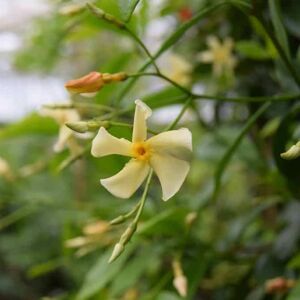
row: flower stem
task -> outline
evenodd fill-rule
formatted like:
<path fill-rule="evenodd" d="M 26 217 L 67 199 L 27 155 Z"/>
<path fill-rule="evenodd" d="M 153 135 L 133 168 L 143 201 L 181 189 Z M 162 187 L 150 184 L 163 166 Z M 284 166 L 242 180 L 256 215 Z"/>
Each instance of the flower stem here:
<path fill-rule="evenodd" d="M 160 73 L 159 67 L 157 65 L 155 61 L 155 59 L 141 39 L 131 30 L 126 26 L 124 29 L 140 46 L 144 51 L 149 58 L 151 63 L 154 67 L 156 69 L 157 73 Z"/>
<path fill-rule="evenodd" d="M 193 93 L 184 87 L 175 82 L 166 76 L 162 74 L 152 73 L 146 72 L 144 73 L 140 72 L 142 73 L 129 74 L 128 77 L 154 76 L 159 77 L 170 83 L 182 91 L 196 100 L 197 99 L 211 100 L 218 101 L 229 102 L 242 103 L 257 102 L 255 103 L 262 102 L 269 102 L 267 101 L 276 102 L 282 102 L 286 101 L 297 100 L 300 98 L 300 94 L 291 95 L 273 96 L 248 97 L 247 96 L 239 97 L 234 97 L 236 98 L 222 96 L 214 95 L 199 94 Z"/>
<path fill-rule="evenodd" d="M 175 119 L 171 124 L 167 126 L 166 131 L 174 129 L 176 125 L 177 125 L 180 120 L 188 107 L 190 105 L 193 98 L 191 97 L 189 97 L 184 104 L 181 109 L 179 113 Z"/>
<path fill-rule="evenodd" d="M 146 183 L 145 188 L 142 195 L 139 206 L 138 211 L 133 221 L 133 223 L 137 224 L 140 218 L 146 201 L 147 195 L 149 188 L 150 184 L 153 174 L 153 170 L 151 167 L 151 169 L 148 176 Z"/>

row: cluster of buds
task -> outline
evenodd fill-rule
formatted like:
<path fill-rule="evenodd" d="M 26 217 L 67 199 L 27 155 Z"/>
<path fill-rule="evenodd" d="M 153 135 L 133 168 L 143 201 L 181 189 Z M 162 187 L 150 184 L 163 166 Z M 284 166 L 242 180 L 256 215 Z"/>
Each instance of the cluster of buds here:
<path fill-rule="evenodd" d="M 65 87 L 70 93 L 75 94 L 81 94 L 87 96 L 92 96 L 102 88 L 105 84 L 110 84 L 108 83 L 123 81 L 127 79 L 128 78 L 127 74 L 123 72 L 111 74 L 109 73 L 103 73 L 95 72 L 95 71 L 77 79 L 70 80 L 65 83 Z"/>
<path fill-rule="evenodd" d="M 289 289 L 293 288 L 296 284 L 296 281 L 292 279 L 287 279 L 283 277 L 279 277 L 271 279 L 267 281 L 266 280 L 265 287 L 266 293 L 271 294 L 282 294 L 286 293 Z"/>
<path fill-rule="evenodd" d="M 181 264 L 179 260 L 175 259 L 172 263 L 174 277 L 173 284 L 175 288 L 181 297 L 186 297 L 187 295 L 187 288 L 188 286 L 187 279 L 184 274 L 182 268 Z"/>

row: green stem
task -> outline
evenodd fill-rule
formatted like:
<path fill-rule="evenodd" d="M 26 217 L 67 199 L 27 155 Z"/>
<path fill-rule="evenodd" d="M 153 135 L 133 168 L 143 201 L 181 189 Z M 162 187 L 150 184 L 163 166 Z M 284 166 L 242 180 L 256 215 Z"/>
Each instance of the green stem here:
<path fill-rule="evenodd" d="M 184 105 L 182 106 L 181 110 L 175 119 L 165 130 L 166 131 L 174 129 L 175 127 L 178 123 L 182 117 L 186 110 L 189 106 L 191 104 L 192 98 L 193 97 L 189 97 L 186 101 Z"/>
<path fill-rule="evenodd" d="M 159 73 L 160 73 L 159 67 L 157 65 L 155 61 L 155 59 L 149 51 L 148 49 L 141 39 L 132 31 L 126 26 L 124 29 L 140 46 L 144 51 L 149 58 L 151 63 L 155 68 L 158 74 Z"/>
<path fill-rule="evenodd" d="M 227 149 L 220 162 L 215 173 L 213 197 L 212 198 L 215 203 L 216 200 L 220 189 L 222 177 L 227 166 L 235 151 L 240 144 L 243 138 L 252 126 L 261 115 L 268 109 L 271 104 L 271 102 L 267 102 L 259 108 L 249 119 L 240 132 L 234 141 L 228 149 Z"/>
<path fill-rule="evenodd" d="M 9 226 L 32 213 L 35 210 L 31 207 L 25 206 L 4 217 L 0 220 L 0 230 L 2 230 L 8 226 Z"/>
<path fill-rule="evenodd" d="M 68 109 L 77 108 L 90 109 L 102 111 L 107 111 L 111 112 L 114 111 L 114 108 L 109 107 L 109 106 L 91 103 L 87 103 L 75 102 L 76 103 L 64 104 L 47 104 L 43 105 L 43 107 L 51 109 Z"/>
<path fill-rule="evenodd" d="M 212 95 L 200 94 L 193 93 L 187 89 L 166 76 L 162 74 L 159 74 L 150 72 L 144 72 L 146 73 L 140 72 L 142 73 L 129 74 L 128 77 L 152 76 L 161 78 L 170 83 L 188 95 L 195 99 L 199 99 L 219 101 L 230 102 L 242 103 L 257 102 L 268 102 L 266 101 L 279 102 L 286 101 L 297 100 L 300 98 L 300 94 L 292 95 L 274 96 L 252 97 L 236 97 L 234 98 L 216 95 Z"/>
<path fill-rule="evenodd" d="M 147 195 L 149 188 L 150 184 L 153 174 L 153 169 L 151 169 L 148 176 L 146 183 L 145 188 L 142 195 L 141 199 L 139 203 L 140 203 L 137 214 L 136 215 L 133 221 L 133 223 L 137 224 L 140 218 L 146 201 Z"/>
<path fill-rule="evenodd" d="M 111 225 L 115 225 L 120 224 L 127 220 L 128 219 L 137 212 L 137 211 L 140 206 L 141 202 L 139 201 L 129 212 L 123 215 L 121 215 L 111 221 L 110 222 Z"/>

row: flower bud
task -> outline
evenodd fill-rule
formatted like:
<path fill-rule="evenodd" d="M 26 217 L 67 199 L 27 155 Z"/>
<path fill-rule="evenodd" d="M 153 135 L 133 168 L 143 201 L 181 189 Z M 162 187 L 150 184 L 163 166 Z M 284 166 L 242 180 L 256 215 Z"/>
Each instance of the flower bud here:
<path fill-rule="evenodd" d="M 99 129 L 101 127 L 107 128 L 109 125 L 109 121 L 102 121 L 90 120 L 92 121 L 88 121 L 70 122 L 66 123 L 65 125 L 72 130 L 77 132 L 80 133 L 84 133 L 90 131 L 95 131 Z"/>
<path fill-rule="evenodd" d="M 266 281 L 265 288 L 266 292 L 270 294 L 276 294 L 285 293 L 291 288 L 295 286 L 296 282 L 296 281 L 291 279 L 287 279 L 283 277 L 278 277 Z"/>
<path fill-rule="evenodd" d="M 77 79 L 70 80 L 65 83 L 65 88 L 70 92 L 76 94 L 87 93 L 85 94 L 94 93 L 101 89 L 105 83 L 103 79 L 103 75 L 101 73 L 97 72 L 92 72 L 90 73 Z"/>
<path fill-rule="evenodd" d="M 185 276 L 184 275 L 180 275 L 180 276 L 175 277 L 173 281 L 173 284 L 175 288 L 181 297 L 186 297 L 187 295 L 187 280 Z"/>
<path fill-rule="evenodd" d="M 109 259 L 108 263 L 111 263 L 112 262 L 119 257 L 124 250 L 125 248 L 123 244 L 119 243 L 117 243 L 114 248 L 111 256 Z"/>
<path fill-rule="evenodd" d="M 81 236 L 79 237 L 75 237 L 77 238 L 70 239 L 65 242 L 65 246 L 69 248 L 74 248 L 81 247 L 87 244 L 88 243 L 88 239 L 85 237 Z"/>
<path fill-rule="evenodd" d="M 198 215 L 197 212 L 193 211 L 193 212 L 188 213 L 185 218 L 185 222 L 186 226 L 190 227 L 190 225 L 191 227 L 196 220 Z"/>
<path fill-rule="evenodd" d="M 7 161 L 0 157 L 0 177 L 4 177 L 6 180 L 10 181 L 14 179 L 14 175 L 12 171 L 10 166 Z"/>
<path fill-rule="evenodd" d="M 86 225 L 83 229 L 84 234 L 89 235 L 102 234 L 108 231 L 110 225 L 108 222 L 100 220 L 101 221 L 99 221 Z"/>
<path fill-rule="evenodd" d="M 300 142 L 297 143 L 290 148 L 290 149 L 283 153 L 281 153 L 281 156 L 283 159 L 290 160 L 298 158 L 300 155 Z"/>

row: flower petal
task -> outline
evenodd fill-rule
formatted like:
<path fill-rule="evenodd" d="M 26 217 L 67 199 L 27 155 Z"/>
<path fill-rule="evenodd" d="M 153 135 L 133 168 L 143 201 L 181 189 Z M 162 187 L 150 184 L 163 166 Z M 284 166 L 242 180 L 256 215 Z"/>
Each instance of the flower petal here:
<path fill-rule="evenodd" d="M 213 52 L 210 50 L 205 50 L 207 51 L 203 51 L 197 54 L 197 57 L 198 61 L 205 63 L 209 63 L 213 62 L 214 58 Z"/>
<path fill-rule="evenodd" d="M 127 156 L 131 156 L 132 154 L 132 146 L 131 142 L 123 138 L 120 139 L 113 136 L 109 133 L 108 133 L 104 127 L 101 127 L 98 132 L 92 143 L 91 154 L 96 157 L 100 157 L 113 154 L 117 154 Z"/>
<path fill-rule="evenodd" d="M 165 155 L 153 154 L 150 160 L 150 164 L 154 171 L 158 177 L 162 187 L 163 196 L 162 197 L 163 200 L 166 201 L 172 197 L 179 190 L 183 183 L 189 171 L 190 167 L 189 163 L 183 160 L 181 160 L 169 155 Z"/>
<path fill-rule="evenodd" d="M 147 129 L 146 120 L 151 116 L 152 112 L 152 111 L 145 103 L 140 100 L 136 100 L 135 103 L 136 104 L 133 129 L 132 140 L 134 142 L 139 142 L 144 141 L 147 137 Z"/>
<path fill-rule="evenodd" d="M 73 131 L 64 125 L 63 125 L 60 127 L 58 139 L 53 148 L 55 152 L 59 153 L 59 152 L 63 151 L 67 143 L 67 142 L 71 137 L 73 135 Z"/>
<path fill-rule="evenodd" d="M 173 157 L 181 160 L 190 161 L 192 152 L 192 136 L 190 131 L 186 128 L 182 128 L 180 129 L 163 132 L 157 135 L 150 138 L 147 142 L 153 150 L 155 154 L 165 155 L 169 155 Z"/>
<path fill-rule="evenodd" d="M 149 165 L 146 163 L 135 159 L 131 159 L 120 172 L 113 176 L 112 177 L 100 180 L 101 184 L 111 193 L 116 197 L 125 198 L 129 198 L 139 187 L 145 179 L 150 169 Z"/>
<path fill-rule="evenodd" d="M 207 40 L 207 44 L 209 47 L 209 48 L 213 49 L 217 49 L 221 47 L 221 44 L 219 39 L 215 36 L 208 36 Z"/>

